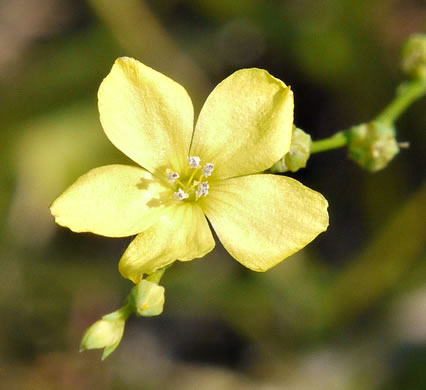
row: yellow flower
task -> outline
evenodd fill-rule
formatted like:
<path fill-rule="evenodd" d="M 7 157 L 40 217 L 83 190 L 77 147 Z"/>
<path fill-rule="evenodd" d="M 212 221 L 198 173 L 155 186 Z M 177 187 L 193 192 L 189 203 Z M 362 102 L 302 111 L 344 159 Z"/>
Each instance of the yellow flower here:
<path fill-rule="evenodd" d="M 137 235 L 122 257 L 119 268 L 122 275 L 136 283 L 148 274 L 176 260 L 187 261 L 202 257 L 212 250 L 215 244 L 206 216 L 224 246 L 237 261 L 254 271 L 266 271 L 305 246 L 328 227 L 327 202 L 322 195 L 287 177 L 259 173 L 269 168 L 289 150 L 293 119 L 293 96 L 290 88 L 264 70 L 256 69 L 245 69 L 235 72 L 216 87 L 205 102 L 193 131 L 194 116 L 192 102 L 185 89 L 171 79 L 131 58 L 118 58 L 99 88 L 98 98 L 101 123 L 108 138 L 116 147 L 141 166 L 111 165 L 94 169 L 82 176 L 53 203 L 51 209 L 57 223 L 76 232 L 90 232 L 111 237 Z"/>

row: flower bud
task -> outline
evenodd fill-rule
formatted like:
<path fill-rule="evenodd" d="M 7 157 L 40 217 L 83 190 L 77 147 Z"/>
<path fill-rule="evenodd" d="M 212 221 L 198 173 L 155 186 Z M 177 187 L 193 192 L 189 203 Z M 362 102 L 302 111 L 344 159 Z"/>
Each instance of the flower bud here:
<path fill-rule="evenodd" d="M 135 286 L 133 293 L 134 302 L 136 314 L 140 316 L 150 317 L 158 315 L 162 313 L 165 300 L 165 289 L 157 284 L 149 281 L 144 278 L 139 284 Z"/>
<path fill-rule="evenodd" d="M 308 159 L 310 155 L 310 149 L 312 142 L 310 135 L 306 133 L 302 130 L 293 126 L 291 143 L 289 151 L 284 155 L 282 159 L 277 162 L 270 170 L 275 173 L 280 173 L 288 171 L 296 172 L 298 170 L 305 167 Z"/>
<path fill-rule="evenodd" d="M 391 125 L 376 121 L 368 123 L 356 126 L 350 129 L 348 138 L 349 142 L 348 147 L 349 157 L 367 170 L 374 172 L 385 168 L 399 151 L 399 147 L 395 137 L 395 128 Z"/>
<path fill-rule="evenodd" d="M 402 68 L 404 72 L 412 77 L 422 79 L 426 82 L 426 34 L 413 34 L 403 47 L 402 52 Z"/>
<path fill-rule="evenodd" d="M 118 346 L 122 338 L 124 332 L 125 324 L 127 317 L 121 315 L 120 310 L 116 311 L 116 312 L 103 316 L 102 319 L 94 323 L 85 333 L 81 342 L 80 351 L 83 351 L 89 349 L 98 349 L 105 348 L 101 359 L 103 360 L 111 354 Z"/>

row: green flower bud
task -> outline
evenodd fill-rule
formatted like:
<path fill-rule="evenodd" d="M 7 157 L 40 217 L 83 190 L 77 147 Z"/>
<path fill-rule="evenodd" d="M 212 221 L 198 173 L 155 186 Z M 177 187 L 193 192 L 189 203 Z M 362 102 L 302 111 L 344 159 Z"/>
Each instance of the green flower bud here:
<path fill-rule="evenodd" d="M 426 82 L 426 34 L 414 34 L 410 38 L 403 47 L 402 52 L 402 68 L 404 72 L 412 77 L 422 79 Z"/>
<path fill-rule="evenodd" d="M 312 142 L 310 135 L 306 133 L 302 130 L 293 125 L 292 137 L 289 152 L 284 155 L 282 159 L 277 162 L 271 169 L 271 172 L 278 173 L 289 171 L 295 172 L 301 168 L 304 168 L 310 155 L 310 149 Z"/>
<path fill-rule="evenodd" d="M 128 316 L 128 312 L 124 310 L 126 307 L 102 317 L 102 319 L 94 323 L 85 333 L 81 342 L 80 351 L 91 349 L 99 349 L 104 348 L 102 359 L 103 360 L 107 357 L 116 349 L 120 342 L 124 333 L 125 323 Z"/>
<path fill-rule="evenodd" d="M 356 126 L 350 129 L 348 138 L 349 142 L 348 147 L 349 157 L 367 170 L 374 172 L 385 168 L 399 151 L 399 147 L 395 137 L 395 128 L 391 125 L 376 121 L 368 123 Z"/>
<path fill-rule="evenodd" d="M 157 284 L 144 279 L 137 285 L 136 285 L 133 291 L 133 296 L 136 314 L 140 316 L 150 317 L 158 315 L 162 313 L 165 300 L 165 289 Z"/>

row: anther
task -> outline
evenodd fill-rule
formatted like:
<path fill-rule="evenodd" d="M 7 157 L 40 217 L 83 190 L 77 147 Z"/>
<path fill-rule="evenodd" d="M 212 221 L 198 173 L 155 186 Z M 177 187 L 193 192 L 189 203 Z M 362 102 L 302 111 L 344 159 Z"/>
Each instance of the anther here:
<path fill-rule="evenodd" d="M 197 193 L 198 198 L 203 197 L 201 196 L 206 196 L 208 193 L 209 187 L 210 189 L 208 182 L 203 182 L 198 186 Z"/>
<path fill-rule="evenodd" d="M 179 189 L 177 193 L 176 191 L 174 194 L 176 200 L 180 200 L 180 201 L 185 199 L 189 197 L 190 196 L 181 189 Z"/>
<path fill-rule="evenodd" d="M 212 163 L 208 163 L 204 166 L 203 170 L 203 174 L 205 177 L 209 177 L 212 173 L 214 170 L 214 164 Z"/>
<path fill-rule="evenodd" d="M 201 161 L 200 157 L 196 156 L 190 156 L 189 158 L 188 156 L 188 161 L 191 168 L 199 168 L 200 166 Z"/>
<path fill-rule="evenodd" d="M 168 180 L 172 182 L 174 182 L 181 176 L 176 172 L 168 172 Z"/>

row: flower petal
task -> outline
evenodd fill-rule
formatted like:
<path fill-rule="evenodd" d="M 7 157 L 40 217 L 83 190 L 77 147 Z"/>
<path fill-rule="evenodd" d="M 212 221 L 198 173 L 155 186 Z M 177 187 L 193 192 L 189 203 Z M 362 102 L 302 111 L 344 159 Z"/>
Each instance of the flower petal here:
<path fill-rule="evenodd" d="M 202 206 L 213 227 L 222 243 L 232 256 L 245 266 L 255 271 L 266 271 L 305 246 L 328 227 L 327 201 L 322 195 L 304 186 L 295 180 L 288 177 L 262 174 L 228 179 L 211 184 L 211 190 L 206 198 L 202 198 Z"/>
<path fill-rule="evenodd" d="M 202 257 L 212 250 L 215 244 L 210 228 L 200 207 L 196 205 L 188 203 L 184 203 L 169 209 L 167 214 L 162 216 L 158 222 L 136 237 L 127 249 L 120 261 L 119 268 L 122 276 L 131 280 L 137 284 L 142 278 L 144 274 L 149 274 L 158 269 L 163 267 L 176 260 L 187 261 Z"/>
<path fill-rule="evenodd" d="M 150 173 L 142 168 L 123 165 L 110 165 L 94 169 L 82 176 L 57 199 L 52 204 L 51 211 L 59 225 L 67 227 L 76 232 L 90 232 L 111 237 L 119 237 L 137 234 L 151 226 L 159 217 L 166 207 L 173 202 L 173 191 L 167 187 Z"/>
<path fill-rule="evenodd" d="M 190 154 L 202 157 L 203 163 L 210 162 L 215 164 L 214 178 L 225 178 L 260 172 L 269 168 L 283 156 L 289 149 L 291 137 L 293 118 L 293 95 L 289 87 L 279 80 L 270 75 L 267 71 L 258 69 L 244 69 L 236 72 L 219 84 L 210 95 L 202 108 L 196 127 Z"/>
<path fill-rule="evenodd" d="M 160 73 L 131 58 L 124 57 L 116 60 L 109 75 L 103 80 L 98 93 L 98 103 L 101 123 L 106 134 L 112 143 L 129 157 L 152 173 L 163 174 L 166 168 L 182 171 L 185 167 L 193 128 L 193 108 L 191 100 L 185 89 L 177 83 Z"/>

